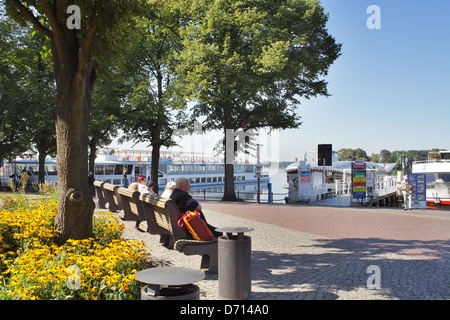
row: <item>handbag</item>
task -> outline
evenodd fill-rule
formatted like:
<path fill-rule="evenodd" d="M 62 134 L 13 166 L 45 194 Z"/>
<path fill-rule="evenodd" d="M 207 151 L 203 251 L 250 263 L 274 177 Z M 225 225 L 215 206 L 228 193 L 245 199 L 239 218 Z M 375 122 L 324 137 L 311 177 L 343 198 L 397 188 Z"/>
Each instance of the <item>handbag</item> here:
<path fill-rule="evenodd" d="M 214 237 L 212 233 L 205 222 L 201 218 L 199 213 L 195 210 L 196 211 L 187 211 L 178 221 L 178 226 L 181 227 L 186 226 L 186 227 L 195 240 L 203 241 L 207 241 Z"/>

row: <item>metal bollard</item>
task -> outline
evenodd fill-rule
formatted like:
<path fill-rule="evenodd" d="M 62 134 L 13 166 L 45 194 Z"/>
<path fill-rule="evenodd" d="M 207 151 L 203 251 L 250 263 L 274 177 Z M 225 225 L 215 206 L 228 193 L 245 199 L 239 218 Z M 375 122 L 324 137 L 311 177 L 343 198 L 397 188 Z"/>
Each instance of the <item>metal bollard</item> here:
<path fill-rule="evenodd" d="M 219 291 L 219 297 L 223 299 L 244 300 L 249 299 L 251 294 L 251 237 L 244 236 L 244 232 L 248 232 L 254 230 L 253 228 L 241 227 L 228 227 L 226 228 L 219 228 L 215 230 L 227 234 L 218 238 L 218 269 Z M 237 236 L 232 234 L 237 232 Z"/>

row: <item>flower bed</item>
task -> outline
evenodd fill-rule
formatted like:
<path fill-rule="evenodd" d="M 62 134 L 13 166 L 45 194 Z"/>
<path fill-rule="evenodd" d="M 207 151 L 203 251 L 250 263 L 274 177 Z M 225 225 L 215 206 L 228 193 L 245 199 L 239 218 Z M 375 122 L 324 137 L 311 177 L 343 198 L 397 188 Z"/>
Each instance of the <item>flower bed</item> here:
<path fill-rule="evenodd" d="M 6 210 L 0 211 L 0 273 L 2 278 L 0 284 L 0 299 L 135 299 L 139 297 L 140 287 L 134 276 L 138 271 L 148 267 L 148 259 L 143 243 L 127 241 L 121 238 L 123 227 L 115 218 L 106 214 L 94 216 L 94 238 L 82 240 L 69 240 L 64 246 L 57 246 L 53 241 L 57 232 L 53 226 L 58 204 L 53 202 L 10 211 Z"/>

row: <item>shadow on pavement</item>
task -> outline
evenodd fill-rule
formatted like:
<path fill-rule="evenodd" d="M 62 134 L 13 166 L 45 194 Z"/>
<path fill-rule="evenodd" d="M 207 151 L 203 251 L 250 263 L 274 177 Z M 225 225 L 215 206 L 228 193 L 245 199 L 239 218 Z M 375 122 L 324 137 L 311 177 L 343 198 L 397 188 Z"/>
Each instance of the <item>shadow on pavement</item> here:
<path fill-rule="evenodd" d="M 299 252 L 295 254 L 276 253 L 265 251 L 252 251 L 252 299 L 367 299 L 449 299 L 450 243 L 446 241 L 402 241 L 371 238 L 369 239 L 344 239 L 334 240 L 320 239 L 312 246 L 300 246 L 294 249 Z M 372 273 L 367 270 L 372 264 L 380 268 L 381 289 L 367 289 L 367 282 Z"/>

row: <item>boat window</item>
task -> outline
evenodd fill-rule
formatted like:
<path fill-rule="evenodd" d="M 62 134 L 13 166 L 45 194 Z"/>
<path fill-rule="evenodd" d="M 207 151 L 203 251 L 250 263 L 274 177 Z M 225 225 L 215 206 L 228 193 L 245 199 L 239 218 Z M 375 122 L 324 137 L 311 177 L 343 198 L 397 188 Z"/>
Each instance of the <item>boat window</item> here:
<path fill-rule="evenodd" d="M 95 175 L 103 175 L 104 173 L 104 165 L 96 165 L 95 168 Z"/>
<path fill-rule="evenodd" d="M 167 172 L 169 174 L 175 174 L 181 172 L 181 166 L 179 165 L 168 165 Z"/>
<path fill-rule="evenodd" d="M 57 175 L 57 172 L 56 165 L 52 164 L 48 164 L 50 165 L 45 165 L 45 168 L 47 172 L 47 175 Z"/>
<path fill-rule="evenodd" d="M 124 171 L 124 166 L 122 165 L 116 165 L 114 170 L 114 174 L 117 175 L 123 175 Z"/>
<path fill-rule="evenodd" d="M 127 165 L 127 172 L 125 173 L 129 174 L 132 174 L 133 170 L 133 165 Z"/>
<path fill-rule="evenodd" d="M 121 179 L 114 179 L 113 182 L 114 185 L 121 185 Z"/>
<path fill-rule="evenodd" d="M 448 160 L 450 160 L 450 153 L 448 152 L 441 152 L 440 157 L 441 155 L 441 159 Z"/>
<path fill-rule="evenodd" d="M 443 180 L 445 182 L 450 182 L 450 174 L 440 174 L 439 173 L 438 178 Z"/>
<path fill-rule="evenodd" d="M 114 172 L 114 165 L 105 165 L 105 175 L 112 175 Z"/>
<path fill-rule="evenodd" d="M 186 164 L 182 165 L 182 172 L 185 173 L 193 173 L 194 171 L 194 165 L 190 164 Z"/>
<path fill-rule="evenodd" d="M 249 173 L 253 172 L 253 165 L 246 165 L 246 169 L 245 172 Z"/>
<path fill-rule="evenodd" d="M 218 167 L 218 171 L 216 172 L 220 173 L 224 173 L 225 171 L 225 166 L 223 165 L 219 165 Z"/>
<path fill-rule="evenodd" d="M 143 175 L 145 176 L 146 175 L 146 171 L 144 166 L 136 166 L 135 169 L 135 174 L 136 176 Z"/>
<path fill-rule="evenodd" d="M 195 172 L 200 173 L 205 173 L 206 171 L 206 165 L 196 165 L 195 168 Z"/>
<path fill-rule="evenodd" d="M 217 166 L 215 165 L 207 165 L 207 173 L 216 173 L 217 171 Z"/>

